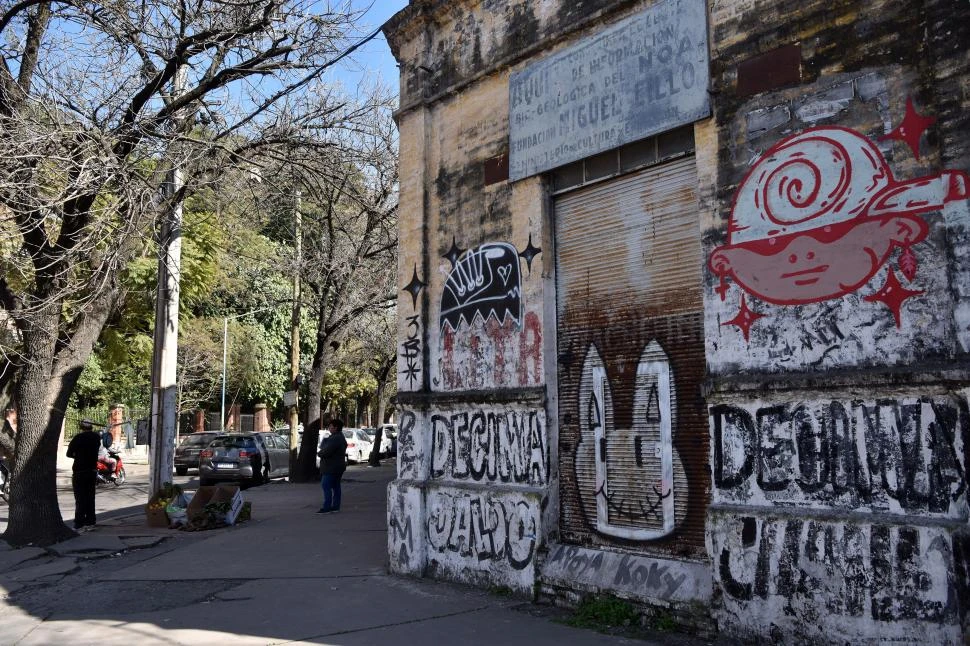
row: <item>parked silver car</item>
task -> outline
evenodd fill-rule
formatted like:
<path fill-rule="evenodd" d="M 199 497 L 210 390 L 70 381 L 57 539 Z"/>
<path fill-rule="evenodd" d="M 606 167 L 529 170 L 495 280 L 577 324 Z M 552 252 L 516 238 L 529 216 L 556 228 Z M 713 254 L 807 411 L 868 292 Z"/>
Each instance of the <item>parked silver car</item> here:
<path fill-rule="evenodd" d="M 181 476 L 186 475 L 189 468 L 198 468 L 200 463 L 200 452 L 208 446 L 208 444 L 220 434 L 219 432 L 199 432 L 185 435 L 175 450 L 174 461 L 176 473 Z"/>
<path fill-rule="evenodd" d="M 249 484 L 259 484 L 275 477 L 284 477 L 289 475 L 289 447 L 287 438 L 268 432 L 258 433 L 238 433 L 217 435 L 201 453 L 199 469 L 201 486 L 205 486 L 220 481 L 239 481 Z"/>

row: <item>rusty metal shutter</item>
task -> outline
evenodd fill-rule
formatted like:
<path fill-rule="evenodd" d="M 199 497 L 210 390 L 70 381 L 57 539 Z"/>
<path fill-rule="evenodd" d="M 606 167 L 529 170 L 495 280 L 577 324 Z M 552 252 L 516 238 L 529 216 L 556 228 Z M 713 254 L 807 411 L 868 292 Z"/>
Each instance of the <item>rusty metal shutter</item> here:
<path fill-rule="evenodd" d="M 704 521 L 708 499 L 708 437 L 705 406 L 699 392 L 705 369 L 701 283 L 702 262 L 697 215 L 695 162 L 691 156 L 557 197 L 555 204 L 558 327 L 557 331 L 560 420 L 560 529 L 563 540 L 588 545 L 611 545 L 676 556 L 702 558 L 704 554 Z"/>

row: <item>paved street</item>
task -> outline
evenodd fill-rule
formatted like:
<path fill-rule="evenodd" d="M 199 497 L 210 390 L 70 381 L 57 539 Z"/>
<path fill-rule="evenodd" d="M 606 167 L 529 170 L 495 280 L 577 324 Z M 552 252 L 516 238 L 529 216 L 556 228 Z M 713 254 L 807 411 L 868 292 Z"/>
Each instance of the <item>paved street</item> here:
<path fill-rule="evenodd" d="M 119 512 L 129 512 L 135 506 L 144 505 L 148 497 L 148 487 L 149 473 L 147 464 L 125 461 L 127 480 L 122 486 L 104 485 L 97 488 L 96 509 L 99 519 L 108 517 Z M 59 454 L 57 472 L 57 487 L 59 507 L 65 521 L 72 525 L 74 514 L 74 500 L 71 485 L 71 460 Z M 184 486 L 189 485 L 193 488 L 197 486 L 197 478 L 190 475 L 185 477 L 173 476 L 173 481 Z M 5 531 L 8 518 L 8 506 L 0 501 L 0 533 Z"/>
<path fill-rule="evenodd" d="M 115 511 L 100 516 L 97 529 L 47 550 L 32 548 L 13 550 L 0 542 L 0 642 L 25 646 L 56 644 L 221 644 L 271 644 L 294 643 L 333 644 L 405 644 L 423 642 L 478 644 L 644 644 L 571 627 L 550 620 L 553 610 L 470 587 L 392 576 L 386 573 L 385 491 L 394 469 L 390 464 L 378 469 L 353 465 L 345 477 L 342 513 L 317 516 L 320 494 L 318 485 L 275 482 L 243 492 L 253 507 L 253 520 L 234 527 L 202 532 L 146 528 L 143 519 L 145 466 L 134 465 L 131 485 L 99 488 L 99 510 L 115 506 Z M 659 635 L 657 643 L 684 643 L 673 635 Z M 73 516 L 68 487 L 64 517 Z"/>

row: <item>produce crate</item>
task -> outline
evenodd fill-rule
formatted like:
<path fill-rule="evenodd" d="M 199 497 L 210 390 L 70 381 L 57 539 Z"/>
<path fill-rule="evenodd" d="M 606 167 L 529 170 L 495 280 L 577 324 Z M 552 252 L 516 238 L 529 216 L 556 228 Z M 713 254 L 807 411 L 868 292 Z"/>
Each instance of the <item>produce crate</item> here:
<path fill-rule="evenodd" d="M 163 508 L 153 508 L 149 506 L 146 506 L 146 522 L 149 527 L 168 528 L 170 524 L 167 514 Z"/>
<path fill-rule="evenodd" d="M 197 522 L 205 522 L 207 514 L 205 510 L 206 506 L 212 504 L 219 504 L 226 507 L 225 512 L 220 512 L 216 519 L 229 525 L 233 525 L 243 505 L 241 492 L 238 486 L 217 485 L 219 486 L 210 486 L 200 487 L 193 497 L 187 509 L 187 516 L 190 523 Z"/>

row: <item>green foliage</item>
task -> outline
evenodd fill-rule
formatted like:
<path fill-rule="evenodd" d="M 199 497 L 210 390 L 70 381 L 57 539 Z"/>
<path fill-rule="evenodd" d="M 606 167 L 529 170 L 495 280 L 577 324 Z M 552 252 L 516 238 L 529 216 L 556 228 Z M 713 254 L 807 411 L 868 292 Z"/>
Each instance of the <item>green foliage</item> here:
<path fill-rule="evenodd" d="M 218 220 L 213 212 L 204 209 L 196 210 L 187 207 L 184 214 L 183 227 L 183 242 L 181 258 L 181 270 L 184 278 L 180 286 L 180 298 L 183 311 L 193 311 L 206 303 L 221 277 L 221 263 L 227 240 L 227 234 L 218 224 Z"/>
<path fill-rule="evenodd" d="M 604 631 L 612 628 L 637 626 L 639 621 L 639 612 L 628 602 L 610 595 L 605 595 L 594 597 L 586 597 L 577 608 L 573 616 L 565 622 L 571 626 Z"/>
<path fill-rule="evenodd" d="M 362 395 L 376 391 L 377 383 L 373 376 L 358 364 L 341 363 L 334 368 L 325 371 L 324 383 L 321 391 L 323 400 L 337 403 L 351 401 Z"/>
<path fill-rule="evenodd" d="M 232 344 L 232 374 L 228 381 L 239 396 L 248 403 L 261 402 L 275 402 L 286 388 L 289 366 L 287 351 L 288 335 L 281 335 L 253 321 L 230 322 Z"/>
<path fill-rule="evenodd" d="M 120 327 L 107 327 L 103 332 L 96 353 L 105 369 L 104 388 L 104 399 L 110 403 L 121 403 L 138 407 L 148 407 L 150 397 L 150 374 L 153 351 L 153 341 L 150 329 L 143 331 Z"/>
<path fill-rule="evenodd" d="M 197 197 L 187 201 L 183 214 L 180 285 L 180 320 L 194 314 L 208 305 L 214 291 L 225 277 L 223 267 L 229 235 L 213 212 L 205 208 Z M 157 281 L 157 258 L 150 254 L 136 259 L 127 266 L 124 278 L 129 297 L 120 322 L 120 328 L 135 328 L 143 331 L 150 330 L 154 316 L 154 303 Z"/>
<path fill-rule="evenodd" d="M 105 404 L 104 381 L 105 375 L 97 354 L 92 354 L 88 360 L 75 387 L 70 403 L 74 407 L 87 407 Z"/>
<path fill-rule="evenodd" d="M 289 283 L 276 260 L 283 252 L 280 245 L 259 233 L 262 224 L 251 216 L 251 206 L 240 191 L 206 189 L 186 199 L 183 212 L 180 296 L 179 364 L 178 375 L 181 408 L 185 410 L 216 403 L 221 386 L 223 318 L 254 310 L 268 310 L 242 319 L 230 320 L 227 343 L 229 348 L 227 398 L 247 405 L 259 401 L 275 401 L 283 392 L 288 371 L 289 309 Z M 86 387 L 79 396 L 95 402 L 122 402 L 138 406 L 148 402 L 153 343 L 154 314 L 158 260 L 150 253 L 128 264 L 123 276 L 128 296 L 123 311 L 106 326 L 96 348 L 95 363 L 84 376 Z"/>
<path fill-rule="evenodd" d="M 223 320 L 227 317 L 226 405 L 242 404 L 245 408 L 261 401 L 275 407 L 289 386 L 289 357 L 293 256 L 293 193 L 280 178 L 255 184 L 247 173 L 235 172 L 187 197 L 183 210 L 178 376 L 180 409 L 184 411 L 199 407 L 218 408 L 222 383 Z M 147 243 L 145 255 L 129 263 L 123 275 L 127 296 L 123 310 L 106 325 L 95 351 L 95 360 L 78 395 L 86 402 L 148 405 L 158 260 Z M 301 315 L 301 372 L 308 375 L 316 344 L 317 313 L 321 307 L 333 307 L 334 297 L 313 288 L 311 277 L 324 282 L 327 275 L 336 279 L 354 264 L 344 258 L 358 257 L 362 250 L 341 247 L 340 254 L 329 247 L 338 239 L 349 245 L 365 220 L 342 213 L 333 229 L 320 228 L 322 202 L 304 193 L 304 288 Z M 376 392 L 378 384 L 374 376 L 377 354 L 376 345 L 385 346 L 393 358 L 394 334 L 376 344 L 364 340 L 357 330 L 348 329 L 344 346 L 326 371 L 321 398 L 342 407 Z M 364 273 L 350 282 L 375 288 L 372 276 Z M 394 261 L 384 258 L 378 262 L 393 274 Z M 352 201 L 341 199 L 338 207 L 351 210 Z M 348 307 L 345 303 L 333 312 L 342 313 Z M 351 329 L 365 318 L 357 315 Z M 385 388 L 382 402 L 393 394 Z"/>
<path fill-rule="evenodd" d="M 653 618 L 652 623 L 654 628 L 659 631 L 666 632 L 670 632 L 676 629 L 677 625 L 676 621 L 669 613 L 662 611 L 658 611 Z"/>
<path fill-rule="evenodd" d="M 507 586 L 493 586 L 488 590 L 492 595 L 497 596 L 503 598 L 511 598 L 515 596 L 515 592 L 511 588 Z"/>

